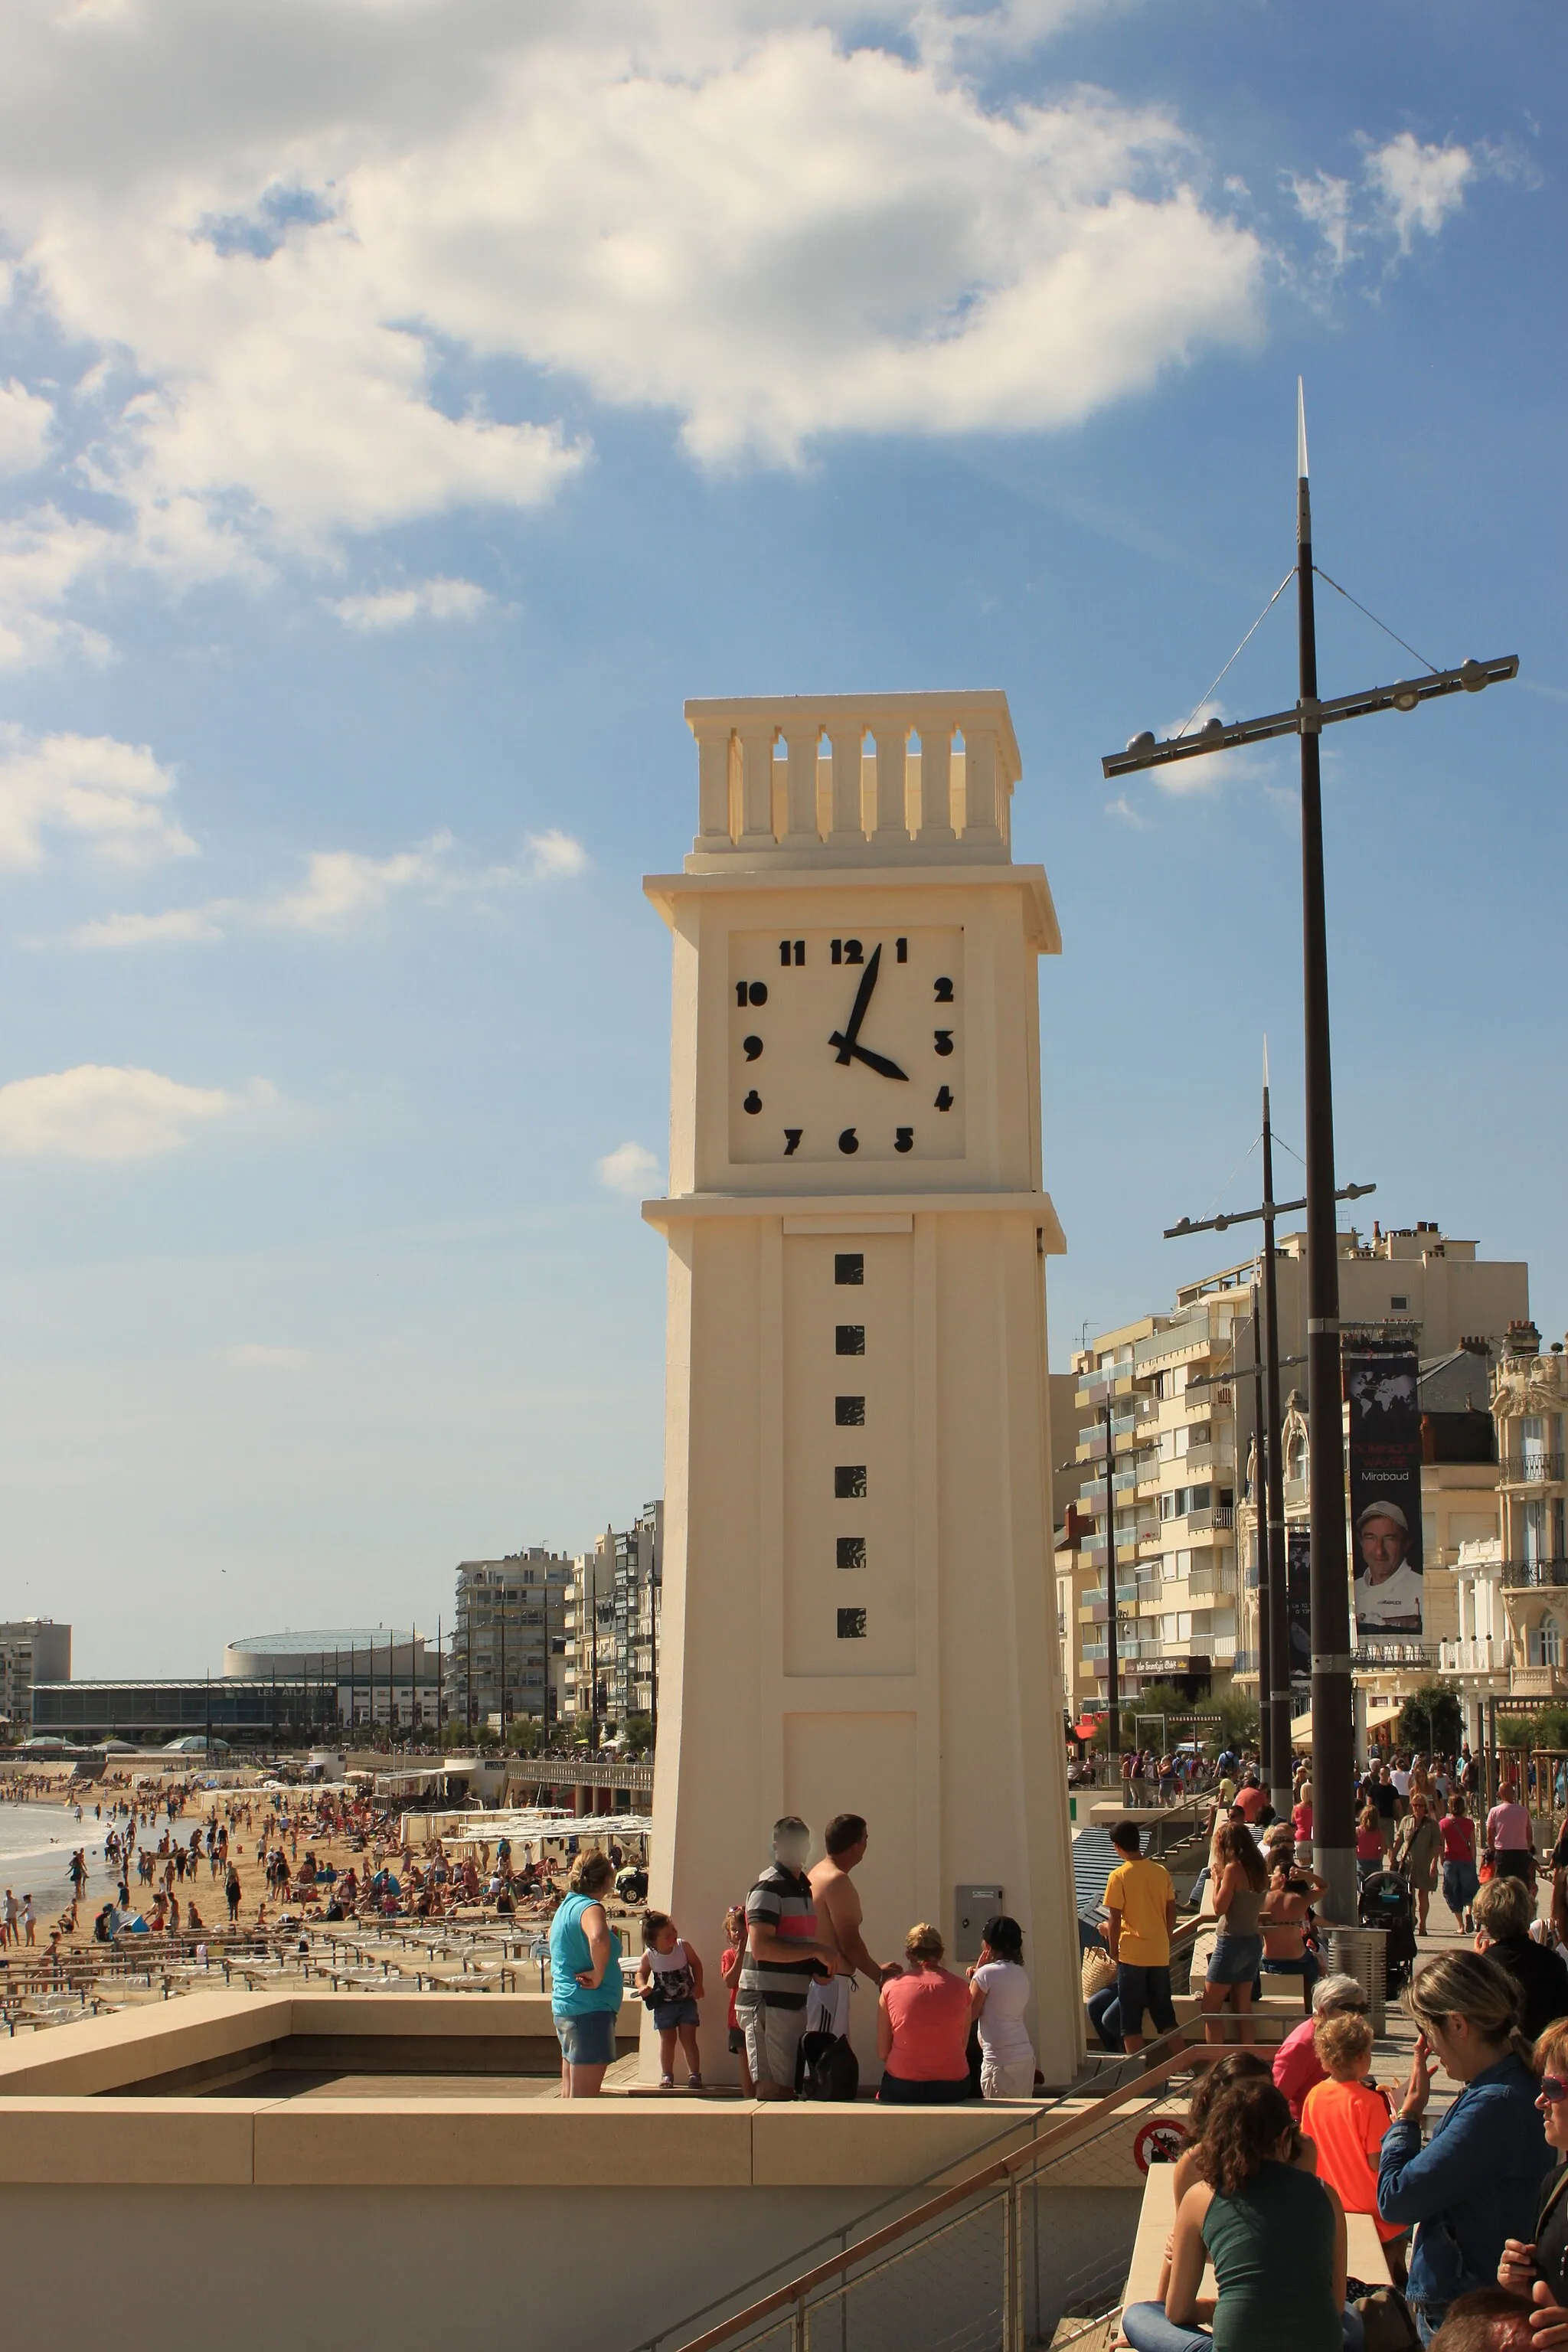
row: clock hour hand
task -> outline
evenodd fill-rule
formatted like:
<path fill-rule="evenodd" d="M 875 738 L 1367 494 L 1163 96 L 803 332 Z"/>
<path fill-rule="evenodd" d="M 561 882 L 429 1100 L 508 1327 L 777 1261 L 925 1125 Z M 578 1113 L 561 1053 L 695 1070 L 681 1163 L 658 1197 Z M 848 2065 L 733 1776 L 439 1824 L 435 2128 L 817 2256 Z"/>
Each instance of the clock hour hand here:
<path fill-rule="evenodd" d="M 889 1058 L 854 1043 L 848 1049 L 852 1055 L 887 1078 L 907 1081 L 908 1074 Z"/>
<path fill-rule="evenodd" d="M 856 1041 L 876 984 L 879 966 L 880 946 L 879 941 L 873 952 L 861 978 L 845 1031 L 834 1033 L 828 1042 L 837 1049 L 837 1060 L 847 1066 L 856 1049 Z"/>

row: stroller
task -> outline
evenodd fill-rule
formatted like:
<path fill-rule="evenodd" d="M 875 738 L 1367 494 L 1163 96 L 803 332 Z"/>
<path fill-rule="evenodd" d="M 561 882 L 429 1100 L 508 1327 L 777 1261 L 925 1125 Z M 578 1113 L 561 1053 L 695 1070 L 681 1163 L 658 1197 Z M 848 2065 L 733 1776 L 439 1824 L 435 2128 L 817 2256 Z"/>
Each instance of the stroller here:
<path fill-rule="evenodd" d="M 1409 1981 L 1417 1954 L 1414 1897 L 1408 1878 L 1403 1874 L 1387 1868 L 1372 1874 L 1363 1883 L 1359 1895 L 1358 1916 L 1361 1926 L 1386 1930 L 1385 1982 L 1388 1993 L 1399 1992 Z"/>

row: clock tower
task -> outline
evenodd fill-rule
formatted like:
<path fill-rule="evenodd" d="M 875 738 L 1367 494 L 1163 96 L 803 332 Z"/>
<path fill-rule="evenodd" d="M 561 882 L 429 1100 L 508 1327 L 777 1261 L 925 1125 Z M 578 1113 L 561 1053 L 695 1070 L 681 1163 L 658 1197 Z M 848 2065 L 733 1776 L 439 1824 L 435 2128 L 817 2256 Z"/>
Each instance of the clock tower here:
<path fill-rule="evenodd" d="M 772 1822 L 796 1811 L 813 1827 L 815 1861 L 832 1814 L 863 1814 L 870 1844 L 858 1873 L 868 1950 L 886 1963 L 917 1920 L 940 1927 L 951 1962 L 972 1957 L 987 1910 L 1018 1919 L 1035 1995 L 1030 2026 L 1047 2083 L 1070 2079 L 1083 2049 L 1053 1572 L 1045 1258 L 1066 1246 L 1042 1181 L 1037 957 L 1060 949 L 1045 870 L 1011 862 L 1009 803 L 1021 765 L 1005 695 L 973 692 L 688 702 L 699 750 L 700 829 L 682 871 L 645 882 L 674 940 L 670 1195 L 643 1209 L 669 1244 L 663 1636 L 651 1890 L 708 1963 L 704 2063 L 725 2077 L 717 1949 L 722 1918 L 767 1864 Z M 876 2079 L 875 1987 L 860 1987 L 851 2007 L 863 2078 Z"/>

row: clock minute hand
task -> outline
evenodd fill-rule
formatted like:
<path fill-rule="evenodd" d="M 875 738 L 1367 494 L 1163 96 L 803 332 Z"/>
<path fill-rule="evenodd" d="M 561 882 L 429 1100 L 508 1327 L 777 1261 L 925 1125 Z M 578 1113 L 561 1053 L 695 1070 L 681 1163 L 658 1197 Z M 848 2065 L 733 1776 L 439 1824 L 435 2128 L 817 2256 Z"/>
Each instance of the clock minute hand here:
<path fill-rule="evenodd" d="M 874 950 L 859 983 L 845 1031 L 833 1033 L 828 1042 L 837 1049 L 837 1059 L 847 1066 L 856 1050 L 856 1041 L 876 984 L 879 966 L 880 942 Z"/>

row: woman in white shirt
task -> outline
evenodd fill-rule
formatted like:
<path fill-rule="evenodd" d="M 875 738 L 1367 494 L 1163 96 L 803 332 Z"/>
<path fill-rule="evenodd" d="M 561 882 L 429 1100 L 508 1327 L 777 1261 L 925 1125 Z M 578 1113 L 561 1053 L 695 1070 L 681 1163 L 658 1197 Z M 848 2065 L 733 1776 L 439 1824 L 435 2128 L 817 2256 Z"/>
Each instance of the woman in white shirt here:
<path fill-rule="evenodd" d="M 1023 1966 L 1022 1932 L 1016 1919 L 999 1914 L 986 1921 L 979 1959 L 971 1968 L 971 2015 L 977 2027 L 982 2054 L 981 2086 L 985 2100 L 1026 2098 L 1034 2095 L 1036 2054 L 1023 2019 L 1030 1998 L 1030 1983 Z"/>

